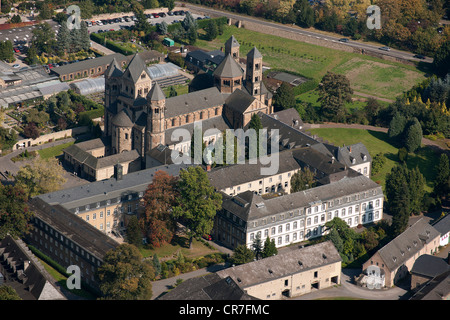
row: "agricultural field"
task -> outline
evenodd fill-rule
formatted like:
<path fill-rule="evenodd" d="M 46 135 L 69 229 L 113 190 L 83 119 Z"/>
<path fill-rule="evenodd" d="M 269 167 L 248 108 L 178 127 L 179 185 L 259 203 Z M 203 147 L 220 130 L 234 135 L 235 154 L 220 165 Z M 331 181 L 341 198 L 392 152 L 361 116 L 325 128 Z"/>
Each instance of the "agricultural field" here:
<path fill-rule="evenodd" d="M 382 185 L 384 190 L 386 178 L 386 174 L 388 174 L 394 166 L 398 164 L 398 148 L 394 147 L 389 141 L 387 133 L 368 130 L 341 128 L 321 128 L 308 130 L 313 134 L 318 136 L 337 146 L 348 145 L 362 142 L 367 148 L 372 158 L 378 153 L 382 153 L 386 159 L 386 163 L 379 173 L 371 177 L 372 180 Z M 416 153 L 409 153 L 407 161 L 407 165 L 410 169 L 418 166 L 421 172 L 427 181 L 425 189 L 429 193 L 433 187 L 432 181 L 434 181 L 436 173 L 435 168 L 439 161 L 439 158 L 433 150 L 427 147 L 422 146 Z"/>
<path fill-rule="evenodd" d="M 320 81 L 323 76 L 328 71 L 346 75 L 350 80 L 352 87 L 355 91 L 386 99 L 395 100 L 395 97 L 410 89 L 411 87 L 425 79 L 425 73 L 412 66 L 333 49 L 252 31 L 232 26 L 226 26 L 222 35 L 211 41 L 203 40 L 204 37 L 200 36 L 196 44 L 198 47 L 208 50 L 215 50 L 223 48 L 225 42 L 232 34 L 240 42 L 240 56 L 245 56 L 252 47 L 256 46 L 264 58 L 264 64 L 275 69 L 283 69 Z"/>

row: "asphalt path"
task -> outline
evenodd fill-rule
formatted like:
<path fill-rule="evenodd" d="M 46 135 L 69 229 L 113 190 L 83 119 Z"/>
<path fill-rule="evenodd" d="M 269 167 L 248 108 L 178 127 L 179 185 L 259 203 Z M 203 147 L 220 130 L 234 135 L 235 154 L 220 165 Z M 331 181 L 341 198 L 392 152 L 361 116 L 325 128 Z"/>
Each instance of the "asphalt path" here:
<path fill-rule="evenodd" d="M 236 20 L 247 21 L 261 24 L 261 25 L 273 27 L 283 31 L 292 32 L 315 38 L 321 40 L 335 42 L 339 42 L 339 39 L 344 38 L 341 36 L 332 36 L 317 32 L 312 31 L 296 26 L 286 25 L 244 15 L 236 14 L 231 12 L 214 9 L 187 3 L 183 3 L 191 12 L 195 12 L 212 16 L 225 16 Z M 340 43 L 346 45 L 367 51 L 371 51 L 398 58 L 406 59 L 414 61 L 421 61 L 430 63 L 434 60 L 428 56 L 423 60 L 415 58 L 413 53 L 394 49 L 390 49 L 390 51 L 383 51 L 378 48 L 385 46 L 383 45 L 375 45 L 351 40 L 346 43 Z"/>

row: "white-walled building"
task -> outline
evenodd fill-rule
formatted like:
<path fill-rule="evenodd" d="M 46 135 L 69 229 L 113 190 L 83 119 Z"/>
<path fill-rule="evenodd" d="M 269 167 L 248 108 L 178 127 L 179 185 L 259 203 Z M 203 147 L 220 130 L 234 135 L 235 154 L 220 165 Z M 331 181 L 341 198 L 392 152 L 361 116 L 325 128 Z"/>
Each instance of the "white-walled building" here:
<path fill-rule="evenodd" d="M 381 186 L 364 176 L 360 175 L 355 177 L 349 177 L 333 183 L 294 193 L 269 199 L 265 199 L 251 191 L 247 191 L 235 196 L 223 195 L 223 202 L 222 209 L 216 216 L 213 234 L 218 241 L 231 248 L 244 244 L 250 247 L 255 239 L 259 236 L 263 241 L 268 237 L 274 240 L 277 247 L 281 247 L 324 235 L 324 224 L 337 216 L 345 221 L 350 227 L 354 227 L 379 221 L 383 218 L 383 205 L 384 197 Z"/>

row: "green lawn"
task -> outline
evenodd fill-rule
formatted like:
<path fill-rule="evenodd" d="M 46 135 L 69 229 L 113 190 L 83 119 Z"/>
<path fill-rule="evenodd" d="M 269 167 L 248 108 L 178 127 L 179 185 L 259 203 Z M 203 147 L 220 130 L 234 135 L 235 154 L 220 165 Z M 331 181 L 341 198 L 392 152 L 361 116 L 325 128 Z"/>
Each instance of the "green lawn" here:
<path fill-rule="evenodd" d="M 213 250 L 205 246 L 202 242 L 195 239 L 193 241 L 191 250 L 188 248 L 187 239 L 183 237 L 175 237 L 171 244 L 167 244 L 161 247 L 149 249 L 141 247 L 139 249 L 141 253 L 144 258 L 153 256 L 156 252 L 159 258 L 167 258 L 174 259 L 173 255 L 179 251 L 186 257 L 191 258 L 195 258 L 209 254 L 214 253 L 219 251 Z"/>
<path fill-rule="evenodd" d="M 366 130 L 341 128 L 320 128 L 309 131 L 328 141 L 336 146 L 348 145 L 362 142 L 367 148 L 372 157 L 379 153 L 383 153 L 386 158 L 386 162 L 382 170 L 377 175 L 371 176 L 372 180 L 382 185 L 384 190 L 386 174 L 390 172 L 393 167 L 399 163 L 397 158 L 398 148 L 394 147 L 389 141 L 387 133 Z M 436 173 L 435 168 L 439 161 L 438 157 L 429 147 L 422 147 L 414 154 L 409 154 L 407 162 L 407 167 L 412 168 L 418 166 L 421 172 L 427 180 L 426 191 L 429 192 L 433 189 L 433 183 Z"/>
<path fill-rule="evenodd" d="M 425 79 L 425 72 L 419 71 L 416 67 L 362 55 L 333 49 L 257 32 L 233 26 L 225 26 L 223 34 L 212 41 L 201 40 L 197 41 L 196 46 L 209 50 L 216 50 L 222 48 L 230 36 L 234 35 L 240 44 L 240 53 L 243 58 L 254 45 L 262 52 L 264 64 L 268 64 L 271 68 L 282 69 L 295 72 L 307 77 L 320 81 L 324 74 L 328 71 L 344 74 L 349 77 L 353 90 L 383 98 L 393 99 L 416 84 Z"/>
<path fill-rule="evenodd" d="M 67 143 L 59 145 L 52 147 L 47 148 L 40 150 L 38 150 L 39 154 L 42 159 L 46 159 L 54 157 L 56 157 L 62 154 L 62 150 L 68 147 L 74 143 L 75 142 L 70 142 L 68 143 Z"/>

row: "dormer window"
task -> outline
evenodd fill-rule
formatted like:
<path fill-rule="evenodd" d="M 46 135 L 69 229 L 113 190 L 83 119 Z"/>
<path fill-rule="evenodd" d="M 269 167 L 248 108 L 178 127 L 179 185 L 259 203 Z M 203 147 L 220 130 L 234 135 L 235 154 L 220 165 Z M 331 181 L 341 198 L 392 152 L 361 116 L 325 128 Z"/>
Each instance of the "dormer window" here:
<path fill-rule="evenodd" d="M 141 80 L 142 79 L 146 78 L 146 76 L 144 72 L 141 76 Z"/>

